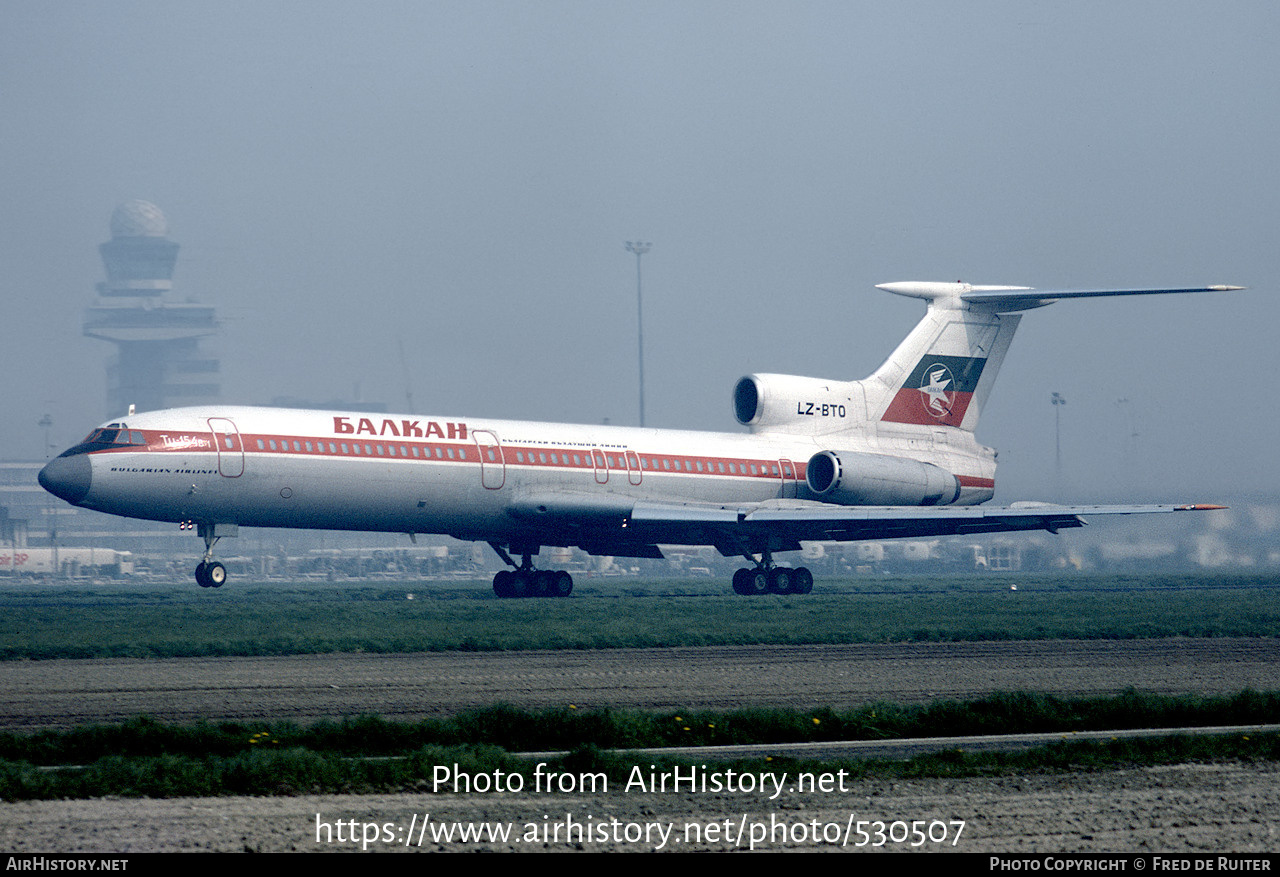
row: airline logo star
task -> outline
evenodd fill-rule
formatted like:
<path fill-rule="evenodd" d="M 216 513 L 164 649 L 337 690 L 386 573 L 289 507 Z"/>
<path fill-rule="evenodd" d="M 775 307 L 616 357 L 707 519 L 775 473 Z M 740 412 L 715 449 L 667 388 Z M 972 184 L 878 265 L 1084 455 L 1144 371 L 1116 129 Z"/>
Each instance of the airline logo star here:
<path fill-rule="evenodd" d="M 954 378 L 947 366 L 939 363 L 927 367 L 920 389 L 922 402 L 927 412 L 937 418 L 946 417 L 950 412 L 955 399 Z"/>

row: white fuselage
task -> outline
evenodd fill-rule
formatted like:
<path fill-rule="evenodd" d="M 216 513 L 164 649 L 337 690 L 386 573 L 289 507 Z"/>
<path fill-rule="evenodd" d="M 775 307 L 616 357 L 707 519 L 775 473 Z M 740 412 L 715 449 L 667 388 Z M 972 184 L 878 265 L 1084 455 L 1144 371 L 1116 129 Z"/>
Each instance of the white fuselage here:
<path fill-rule="evenodd" d="M 90 451 L 91 483 L 79 505 L 119 515 L 156 520 L 229 523 L 251 526 L 449 534 L 464 539 L 503 540 L 520 537 L 555 545 L 554 533 L 530 534 L 531 518 L 520 514 L 522 504 L 550 495 L 579 497 L 585 504 L 625 512 L 628 503 L 645 500 L 733 503 L 815 498 L 804 481 L 809 457 L 832 447 L 930 461 L 957 475 L 963 488 L 959 505 L 989 498 L 995 463 L 962 447 L 899 447 L 893 439 L 773 434 L 734 434 L 401 415 L 222 406 L 141 413 L 111 424 L 141 442 Z"/>

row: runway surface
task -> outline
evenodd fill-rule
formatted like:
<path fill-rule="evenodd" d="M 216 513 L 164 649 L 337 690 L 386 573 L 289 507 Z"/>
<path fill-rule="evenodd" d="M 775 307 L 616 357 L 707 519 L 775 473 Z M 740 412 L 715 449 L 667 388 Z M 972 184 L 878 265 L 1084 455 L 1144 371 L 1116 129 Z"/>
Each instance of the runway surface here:
<path fill-rule="evenodd" d="M 64 727 L 87 722 L 112 722 L 143 714 L 162 720 L 229 719 L 313 719 L 375 713 L 400 720 L 449 714 L 500 701 L 533 708 L 559 706 L 668 709 L 700 707 L 726 709 L 756 705 L 846 707 L 879 700 L 907 703 L 943 698 L 971 698 L 998 691 L 1025 690 L 1066 695 L 1101 695 L 1131 688 L 1142 692 L 1224 694 L 1247 688 L 1280 690 L 1280 639 L 1221 639 L 1199 639 L 720 647 L 483 653 L 339 654 L 280 657 L 18 661 L 0 663 L 0 728 Z"/>

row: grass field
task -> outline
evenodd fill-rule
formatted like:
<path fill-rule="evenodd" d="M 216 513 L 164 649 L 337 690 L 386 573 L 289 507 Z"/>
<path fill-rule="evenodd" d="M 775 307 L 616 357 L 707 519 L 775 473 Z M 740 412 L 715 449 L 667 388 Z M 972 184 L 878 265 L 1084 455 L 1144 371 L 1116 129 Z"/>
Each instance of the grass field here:
<path fill-rule="evenodd" d="M 1280 693 L 1244 692 L 1227 697 L 1164 697 L 1132 693 L 1110 698 L 1070 699 L 1007 693 L 969 702 L 945 701 L 913 708 L 880 703 L 849 711 L 797 711 L 772 709 L 658 714 L 633 711 L 530 711 L 499 705 L 440 720 L 400 723 L 369 717 L 301 726 L 291 723 L 207 723 L 168 725 L 142 718 L 117 726 L 88 726 L 66 731 L 0 734 L 0 801 L 111 796 L 157 797 L 355 792 L 437 791 L 431 783 L 442 765 L 467 774 L 532 774 L 536 764 L 511 753 L 532 750 L 568 750 L 568 756 L 546 760 L 553 770 L 600 773 L 618 784 L 635 765 L 691 765 L 699 762 L 607 750 L 734 743 L 772 743 L 948 735 L 1212 725 L 1273 721 L 1280 707 Z M 736 770 L 844 770 L 848 777 L 990 776 L 1042 771 L 1081 771 L 1211 760 L 1280 761 L 1280 734 L 1201 736 L 1182 735 L 1095 743 L 1067 742 L 1015 753 L 967 753 L 958 749 L 898 761 L 851 759 L 817 762 L 780 756 L 723 762 Z"/>
<path fill-rule="evenodd" d="M 582 579 L 571 600 L 497 600 L 486 582 L 278 583 L 236 582 L 215 592 L 186 585 L 69 585 L 0 584 L 0 659 L 77 658 L 480 650 L 1021 639 L 1252 636 L 1280 636 L 1280 575 L 1170 576 L 1001 576 L 866 578 L 822 582 L 809 597 L 740 598 L 713 580 Z M 471 772 L 532 770 L 514 750 L 567 750 L 561 768 L 620 776 L 637 760 L 606 750 L 666 746 L 1260 723 L 1280 720 L 1280 693 L 1243 692 L 1218 698 L 1138 696 L 1070 700 L 1029 693 L 911 707 L 882 703 L 846 713 L 758 709 L 728 713 L 654 714 L 621 710 L 533 712 L 500 706 L 410 725 L 369 717 L 303 727 L 288 723 L 165 725 L 143 718 L 118 726 L 0 735 L 0 798 L 8 800 L 67 797 L 208 795 L 425 789 L 436 765 L 454 763 Z M 858 776 L 975 776 L 1225 759 L 1280 760 L 1280 736 L 1265 734 L 1060 744 L 1018 754 L 947 752 L 898 762 L 846 761 L 822 764 Z M 776 768 L 779 762 L 743 761 L 742 769 Z"/>
<path fill-rule="evenodd" d="M 809 596 L 744 598 L 731 595 L 723 582 L 706 580 L 583 579 L 570 599 L 498 600 L 486 583 L 234 583 L 215 591 L 184 585 L 0 585 L 0 659 L 273 655 L 361 651 L 374 653 L 455 650 L 586 649 L 657 646 L 991 640 L 1246 636 L 1280 636 L 1280 574 L 1182 577 L 1065 575 L 868 578 L 824 582 Z"/>

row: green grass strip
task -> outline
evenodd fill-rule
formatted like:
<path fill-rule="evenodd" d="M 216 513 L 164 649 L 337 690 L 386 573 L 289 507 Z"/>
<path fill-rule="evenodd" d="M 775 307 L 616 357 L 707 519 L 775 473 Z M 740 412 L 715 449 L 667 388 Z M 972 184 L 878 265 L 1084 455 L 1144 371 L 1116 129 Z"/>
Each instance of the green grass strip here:
<path fill-rule="evenodd" d="M 844 592 L 792 597 L 741 598 L 710 582 L 584 582 L 581 595 L 567 600 L 497 600 L 482 582 L 474 586 L 415 584 L 367 586 L 241 584 L 213 591 L 191 587 L 125 586 L 44 589 L 15 587 L 0 592 L 0 659 L 241 656 L 360 652 L 380 653 L 461 650 L 588 649 L 714 645 L 980 641 L 989 640 L 1280 636 L 1280 575 L 1170 576 L 1031 576 L 845 580 L 827 584 Z"/>

